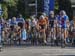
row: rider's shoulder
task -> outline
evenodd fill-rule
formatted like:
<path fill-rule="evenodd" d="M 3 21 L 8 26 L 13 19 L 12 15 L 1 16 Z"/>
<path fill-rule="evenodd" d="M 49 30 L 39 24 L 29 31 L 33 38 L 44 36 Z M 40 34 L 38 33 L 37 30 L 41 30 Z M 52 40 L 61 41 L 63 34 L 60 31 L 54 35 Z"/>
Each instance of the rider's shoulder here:
<path fill-rule="evenodd" d="M 65 14 L 64 19 L 68 19 L 70 18 L 66 15 Z"/>

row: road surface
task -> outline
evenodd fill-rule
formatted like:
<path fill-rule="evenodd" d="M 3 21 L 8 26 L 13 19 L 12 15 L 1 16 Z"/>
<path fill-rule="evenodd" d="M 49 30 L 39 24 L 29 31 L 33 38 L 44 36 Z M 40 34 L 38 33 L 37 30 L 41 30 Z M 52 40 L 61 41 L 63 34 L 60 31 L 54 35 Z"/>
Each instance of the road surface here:
<path fill-rule="evenodd" d="M 65 48 L 57 47 L 43 46 L 37 46 L 25 47 L 27 46 L 21 47 L 16 47 L 18 46 L 14 47 L 4 47 L 0 53 L 0 56 L 75 56 L 75 48 L 73 47 L 67 47 Z"/>

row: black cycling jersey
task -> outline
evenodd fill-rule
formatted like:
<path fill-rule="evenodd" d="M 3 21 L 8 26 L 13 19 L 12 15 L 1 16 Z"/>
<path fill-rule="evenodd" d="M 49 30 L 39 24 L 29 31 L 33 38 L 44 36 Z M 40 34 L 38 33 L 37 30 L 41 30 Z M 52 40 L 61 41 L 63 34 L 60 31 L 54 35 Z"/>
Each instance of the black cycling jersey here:
<path fill-rule="evenodd" d="M 49 18 L 49 22 L 51 28 L 52 26 L 53 28 L 54 24 L 55 17 L 53 18 Z"/>

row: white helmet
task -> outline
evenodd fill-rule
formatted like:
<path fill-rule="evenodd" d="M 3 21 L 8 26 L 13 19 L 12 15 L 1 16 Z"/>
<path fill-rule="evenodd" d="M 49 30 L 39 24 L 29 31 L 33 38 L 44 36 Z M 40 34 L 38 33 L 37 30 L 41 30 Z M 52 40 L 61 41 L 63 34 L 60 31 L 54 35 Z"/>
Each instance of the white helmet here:
<path fill-rule="evenodd" d="M 54 11 L 49 11 L 51 12 L 49 13 L 54 15 Z"/>
<path fill-rule="evenodd" d="M 66 15 L 66 12 L 63 10 L 60 11 L 60 16 L 61 14 Z"/>
<path fill-rule="evenodd" d="M 42 15 L 41 14 L 40 19 L 44 19 L 45 17 L 46 16 Z"/>
<path fill-rule="evenodd" d="M 43 16 L 46 16 L 46 13 L 42 13 Z"/>

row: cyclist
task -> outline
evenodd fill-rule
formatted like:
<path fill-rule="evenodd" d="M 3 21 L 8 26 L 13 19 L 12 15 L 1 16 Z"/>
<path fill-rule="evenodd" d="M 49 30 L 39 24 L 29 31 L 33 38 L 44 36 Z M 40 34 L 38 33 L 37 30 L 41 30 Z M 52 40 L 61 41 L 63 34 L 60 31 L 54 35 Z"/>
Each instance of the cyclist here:
<path fill-rule="evenodd" d="M 49 20 L 50 31 L 51 41 L 52 45 L 56 44 L 55 43 L 56 37 L 56 20 L 55 16 L 54 11 L 50 11 Z"/>
<path fill-rule="evenodd" d="M 71 27 L 70 32 L 71 33 L 73 34 L 69 34 L 72 40 L 72 45 L 75 46 L 75 17 L 73 17 L 73 19 L 70 24 L 70 29 Z"/>
<path fill-rule="evenodd" d="M 46 40 L 46 27 L 47 23 L 45 17 L 42 15 L 41 14 L 39 21 L 38 19 L 38 23 L 40 30 L 41 33 L 42 31 L 43 35 L 43 40 L 45 44 L 47 43 Z M 42 40 L 41 39 L 41 41 L 42 41 Z"/>
<path fill-rule="evenodd" d="M 12 31 L 13 31 L 15 27 L 17 24 L 16 17 L 12 17 L 12 19 L 9 19 L 9 24 Z"/>
<path fill-rule="evenodd" d="M 37 25 L 37 21 L 35 17 L 33 15 L 31 18 L 31 30 L 32 40 L 32 44 L 37 44 L 36 39 L 37 41 L 37 27 L 36 29 Z"/>
<path fill-rule="evenodd" d="M 48 15 L 47 17 L 46 13 L 42 13 L 43 16 L 45 17 L 47 25 L 46 23 L 46 37 L 47 39 L 49 34 L 47 33 L 49 33 L 48 28 L 49 28 L 49 24 Z"/>
<path fill-rule="evenodd" d="M 0 51 L 1 51 L 2 45 L 2 24 L 1 23 L 2 23 L 0 19 Z"/>
<path fill-rule="evenodd" d="M 23 15 L 19 15 L 19 16 L 16 20 L 18 25 L 18 27 L 19 25 L 22 30 L 23 26 L 25 26 L 24 23 L 25 25 L 25 21 L 23 17 L 21 16 Z"/>
<path fill-rule="evenodd" d="M 63 9 L 62 11 L 61 9 L 60 14 L 58 17 L 58 23 L 59 31 L 61 36 L 59 37 L 63 40 L 65 41 L 63 41 L 66 45 L 66 39 L 68 36 L 68 31 L 67 30 L 69 26 L 68 22 L 69 24 L 69 19 L 65 11 Z"/>

